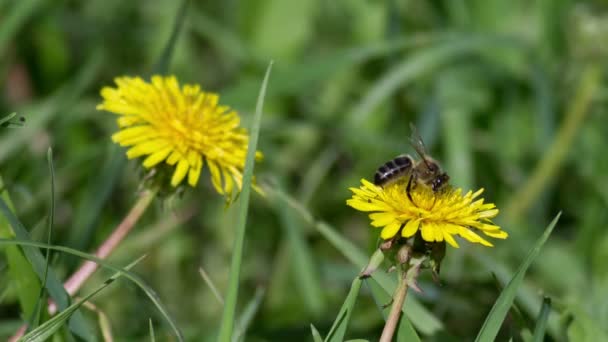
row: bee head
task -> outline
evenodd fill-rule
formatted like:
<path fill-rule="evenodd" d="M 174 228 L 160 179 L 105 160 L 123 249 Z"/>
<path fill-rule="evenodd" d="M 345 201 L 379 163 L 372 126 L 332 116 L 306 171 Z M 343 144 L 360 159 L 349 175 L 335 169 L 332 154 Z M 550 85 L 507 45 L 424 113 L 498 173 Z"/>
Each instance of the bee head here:
<path fill-rule="evenodd" d="M 443 173 L 435 177 L 431 182 L 431 187 L 434 192 L 437 192 L 447 184 L 449 180 L 449 176 L 445 173 Z"/>

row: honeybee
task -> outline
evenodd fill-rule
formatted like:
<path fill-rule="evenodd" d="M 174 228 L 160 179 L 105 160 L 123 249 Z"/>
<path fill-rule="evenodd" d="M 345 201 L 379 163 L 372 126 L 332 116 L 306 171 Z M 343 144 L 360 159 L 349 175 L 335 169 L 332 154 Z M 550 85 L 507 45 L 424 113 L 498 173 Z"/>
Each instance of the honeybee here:
<path fill-rule="evenodd" d="M 434 192 L 438 192 L 444 188 L 449 183 L 449 176 L 441 168 L 438 162 L 428 155 L 422 139 L 414 125 L 410 124 L 412 134 L 410 138 L 410 142 L 421 160 L 417 160 L 406 154 L 400 155 L 385 163 L 377 169 L 374 178 L 374 184 L 381 186 L 386 186 L 405 177 L 409 177 L 406 190 L 409 199 L 411 199 L 410 191 L 417 185 L 428 187 Z"/>

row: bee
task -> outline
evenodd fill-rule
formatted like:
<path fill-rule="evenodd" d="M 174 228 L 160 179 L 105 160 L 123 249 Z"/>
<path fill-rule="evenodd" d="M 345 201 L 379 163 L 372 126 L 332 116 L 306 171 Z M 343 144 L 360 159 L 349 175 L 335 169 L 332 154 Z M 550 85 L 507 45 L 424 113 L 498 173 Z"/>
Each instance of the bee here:
<path fill-rule="evenodd" d="M 414 125 L 410 124 L 412 134 L 410 138 L 410 142 L 421 160 L 416 160 L 409 155 L 400 155 L 380 166 L 377 170 L 374 176 L 374 184 L 381 186 L 386 186 L 404 178 L 409 177 L 406 190 L 409 199 L 412 200 L 410 192 L 417 185 L 428 187 L 434 192 L 438 192 L 445 188 L 449 181 L 449 176 L 441 168 L 438 162 L 428 155 L 422 139 Z"/>

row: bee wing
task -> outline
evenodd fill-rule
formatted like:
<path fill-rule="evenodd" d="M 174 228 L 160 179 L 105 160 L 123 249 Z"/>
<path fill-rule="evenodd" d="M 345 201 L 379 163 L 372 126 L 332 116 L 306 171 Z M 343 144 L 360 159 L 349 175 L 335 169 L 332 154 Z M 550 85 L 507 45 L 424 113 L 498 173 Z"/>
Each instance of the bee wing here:
<path fill-rule="evenodd" d="M 410 143 L 413 147 L 418 155 L 425 161 L 426 161 L 426 149 L 423 141 L 416 127 L 411 123 L 410 122 L 411 134 L 410 139 Z"/>

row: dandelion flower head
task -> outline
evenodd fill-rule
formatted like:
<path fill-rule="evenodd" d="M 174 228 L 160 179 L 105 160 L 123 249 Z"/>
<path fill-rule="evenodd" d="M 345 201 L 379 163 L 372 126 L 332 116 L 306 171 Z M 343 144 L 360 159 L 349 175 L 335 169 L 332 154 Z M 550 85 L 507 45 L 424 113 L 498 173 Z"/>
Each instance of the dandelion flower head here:
<path fill-rule="evenodd" d="M 126 152 L 128 159 L 143 158 L 142 165 L 147 169 L 165 165 L 171 168 L 170 185 L 175 188 L 187 178 L 187 183 L 193 187 L 197 184 L 205 162 L 210 172 L 212 183 L 218 193 L 229 195 L 234 191 L 242 188 L 242 180 L 249 135 L 246 130 L 240 126 L 240 116 L 227 106 L 219 104 L 219 95 L 202 91 L 198 85 L 180 85 L 174 76 L 160 76 L 156 75 L 148 83 L 139 77 L 119 77 L 115 79 L 116 87 L 104 87 L 101 91 L 103 102 L 96 108 L 117 114 L 119 131 L 112 135 L 112 140 L 122 146 L 130 148 Z M 258 150 L 255 157 L 259 159 L 263 156 Z"/>
<path fill-rule="evenodd" d="M 481 244 L 485 246 L 492 247 L 491 243 L 477 233 L 493 238 L 502 239 L 508 238 L 508 234 L 490 220 L 497 216 L 499 211 L 493 203 L 484 203 L 484 199 L 479 197 L 484 189 L 479 190 L 474 193 L 470 191 L 463 195 L 462 189 L 449 187 L 436 193 L 424 186 L 416 186 L 410 191 L 411 201 L 406 191 L 407 180 L 401 180 L 383 187 L 377 186 L 362 178 L 360 188 L 350 188 L 354 195 L 346 203 L 357 210 L 370 213 L 371 225 L 382 229 L 380 236 L 385 240 L 391 239 L 399 234 L 405 238 L 413 237 L 419 230 L 423 240 L 430 242 L 446 242 L 452 246 L 458 248 L 458 244 L 453 237 L 457 235 L 471 242 Z"/>

